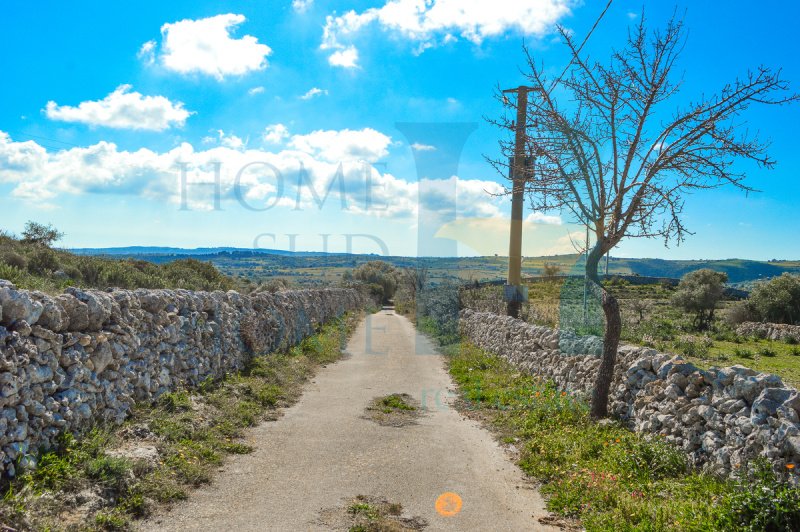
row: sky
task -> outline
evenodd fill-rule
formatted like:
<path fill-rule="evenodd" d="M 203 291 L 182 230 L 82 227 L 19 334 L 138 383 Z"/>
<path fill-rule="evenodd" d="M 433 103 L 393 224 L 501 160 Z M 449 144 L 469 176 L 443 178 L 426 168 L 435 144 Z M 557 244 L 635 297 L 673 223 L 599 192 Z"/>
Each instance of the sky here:
<path fill-rule="evenodd" d="M 19 233 L 28 219 L 53 224 L 65 233 L 64 247 L 156 246 L 195 247 L 226 246 L 401 255 L 506 255 L 510 198 L 502 193 L 508 182 L 486 160 L 499 158 L 498 140 L 507 134 L 486 121 L 503 113 L 494 90 L 525 84 L 523 42 L 549 73 L 561 72 L 569 58 L 555 31 L 559 23 L 582 40 L 606 5 L 605 0 L 410 0 L 348 1 L 302 0 L 190 1 L 115 3 L 5 0 L 0 6 L 0 229 Z M 800 152 L 795 148 L 800 105 L 752 108 L 736 122 L 771 141 L 770 155 L 778 162 L 773 171 L 738 162 L 755 194 L 722 188 L 688 196 L 684 222 L 693 233 L 678 248 L 658 240 L 623 240 L 613 256 L 687 259 L 800 259 L 797 205 L 800 194 Z M 683 81 L 680 93 L 665 104 L 668 112 L 719 89 L 758 65 L 780 68 L 794 90 L 800 92 L 800 63 L 796 33 L 800 4 L 791 0 L 770 2 L 699 0 L 678 2 L 614 0 L 584 49 L 594 59 L 602 61 L 623 44 L 628 30 L 643 14 L 651 27 L 663 26 L 676 10 L 684 17 L 689 36 L 675 72 Z M 523 253 L 528 256 L 572 252 L 583 231 L 562 212 L 533 212 L 526 205 Z"/>

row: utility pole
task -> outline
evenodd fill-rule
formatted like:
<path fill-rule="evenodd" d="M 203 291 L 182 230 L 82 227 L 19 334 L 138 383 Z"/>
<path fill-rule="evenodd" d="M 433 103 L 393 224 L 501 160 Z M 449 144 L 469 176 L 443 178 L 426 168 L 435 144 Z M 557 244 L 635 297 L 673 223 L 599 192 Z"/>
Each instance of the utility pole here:
<path fill-rule="evenodd" d="M 527 290 L 521 286 L 522 240 L 522 215 L 523 211 L 526 158 L 525 154 L 528 92 L 536 89 L 532 87 L 520 86 L 520 87 L 503 91 L 503 93 L 517 93 L 517 112 L 514 156 L 511 162 L 512 198 L 508 276 L 504 294 L 507 305 L 507 315 L 518 319 L 522 301 L 527 300 Z"/>

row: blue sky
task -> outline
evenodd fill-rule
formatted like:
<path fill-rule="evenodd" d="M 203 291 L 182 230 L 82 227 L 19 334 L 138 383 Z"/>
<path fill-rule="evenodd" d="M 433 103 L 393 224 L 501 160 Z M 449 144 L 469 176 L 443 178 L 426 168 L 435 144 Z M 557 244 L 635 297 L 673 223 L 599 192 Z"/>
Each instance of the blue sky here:
<path fill-rule="evenodd" d="M 54 223 L 67 234 L 63 245 L 78 247 L 136 245 L 272 247 L 290 249 L 369 252 L 411 255 L 436 253 L 418 240 L 418 233 L 439 237 L 441 254 L 504 254 L 509 198 L 496 196 L 505 182 L 483 159 L 497 155 L 499 132 L 482 119 L 502 111 L 492 96 L 495 87 L 520 85 L 523 39 L 552 73 L 562 70 L 568 57 L 552 32 L 559 22 L 583 38 L 606 2 L 556 0 L 436 1 L 415 13 L 415 1 L 248 1 L 232 2 L 3 2 L 0 20 L 0 69 L 4 74 L 0 90 L 0 227 L 18 233 L 27 219 Z M 795 90 L 800 90 L 800 62 L 795 31 L 800 9 L 796 2 L 706 1 L 679 2 L 615 0 L 586 49 L 597 60 L 608 56 L 643 9 L 653 26 L 663 24 L 676 8 L 685 13 L 688 41 L 677 71 L 685 81 L 675 106 L 714 91 L 760 64 L 782 69 Z M 800 156 L 794 147 L 800 107 L 753 108 L 745 117 L 750 127 L 772 140 L 773 172 L 741 165 L 759 192 L 748 197 L 734 189 L 698 193 L 687 198 L 685 220 L 694 234 L 681 247 L 666 249 L 661 241 L 625 241 L 614 255 L 674 258 L 800 258 L 797 236 Z M 571 224 L 553 225 L 557 213 L 531 214 L 526 230 L 524 254 L 569 252 Z M 220 167 L 218 187 L 214 184 L 216 163 Z"/>

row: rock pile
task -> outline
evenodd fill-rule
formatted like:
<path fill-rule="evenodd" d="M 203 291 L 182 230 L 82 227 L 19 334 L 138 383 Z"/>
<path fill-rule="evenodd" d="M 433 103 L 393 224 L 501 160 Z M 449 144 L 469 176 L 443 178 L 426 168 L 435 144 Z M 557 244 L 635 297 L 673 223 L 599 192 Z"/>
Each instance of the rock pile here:
<path fill-rule="evenodd" d="M 658 435 L 683 448 L 694 464 L 727 475 L 756 456 L 764 456 L 779 468 L 791 463 L 800 467 L 800 395 L 797 390 L 784 386 L 779 376 L 760 373 L 742 366 L 703 370 L 679 357 L 638 346 L 624 345 L 619 349 L 610 398 L 610 409 L 615 415 L 628 422 L 634 430 Z M 533 325 L 508 317 L 466 309 L 460 312 L 460 327 L 462 334 L 477 346 L 501 356 L 520 369 L 553 380 L 560 388 L 588 393 L 592 390 L 602 348 L 602 339 L 594 337 L 580 338 L 571 333 Z"/>
<path fill-rule="evenodd" d="M 755 336 L 759 338 L 781 341 L 789 340 L 800 344 L 800 326 L 783 324 L 752 322 L 744 322 L 737 327 L 736 332 L 742 336 Z"/>
<path fill-rule="evenodd" d="M 120 423 L 136 401 L 150 401 L 164 393 L 185 386 L 191 386 L 242 368 L 251 356 L 289 347 L 314 332 L 315 326 L 365 304 L 364 297 L 355 290 L 333 289 L 263 293 L 247 296 L 234 292 L 195 292 L 183 290 L 133 290 L 87 291 L 71 288 L 57 297 L 16 289 L 12 283 L 0 281 L 0 473 L 15 474 L 15 463 L 41 448 L 50 448 L 60 431 L 81 431 L 97 422 Z"/>

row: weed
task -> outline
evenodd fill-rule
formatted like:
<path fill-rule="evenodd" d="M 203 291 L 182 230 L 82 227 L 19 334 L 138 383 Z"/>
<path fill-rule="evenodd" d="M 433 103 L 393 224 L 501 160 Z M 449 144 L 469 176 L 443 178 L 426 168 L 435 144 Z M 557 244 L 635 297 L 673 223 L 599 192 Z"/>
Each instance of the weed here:
<path fill-rule="evenodd" d="M 767 347 L 763 347 L 759 352 L 760 355 L 765 357 L 769 357 L 769 358 L 777 356 L 777 354 L 774 350 Z"/>
<path fill-rule="evenodd" d="M 384 413 L 389 413 L 395 410 L 403 410 L 412 411 L 416 410 L 416 407 L 408 403 L 402 394 L 392 394 L 391 395 L 381 398 L 380 403 L 383 407 Z"/>

